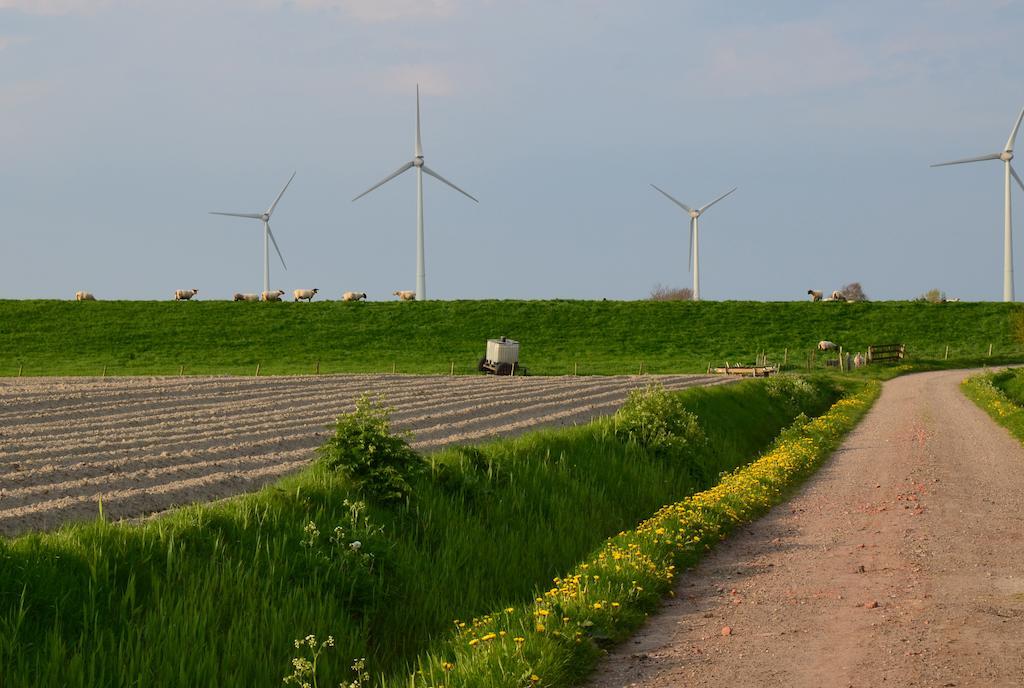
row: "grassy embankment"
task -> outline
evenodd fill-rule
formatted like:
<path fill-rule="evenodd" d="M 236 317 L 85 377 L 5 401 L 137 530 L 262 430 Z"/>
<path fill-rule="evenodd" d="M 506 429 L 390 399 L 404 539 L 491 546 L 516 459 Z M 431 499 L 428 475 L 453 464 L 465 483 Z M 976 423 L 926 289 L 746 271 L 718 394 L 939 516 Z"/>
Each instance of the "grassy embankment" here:
<path fill-rule="evenodd" d="M 839 394 L 835 381 L 809 385 L 752 381 L 724 387 L 688 390 L 683 397 L 706 439 L 667 455 L 621 439 L 611 418 L 580 428 L 541 432 L 472 449 L 453 449 L 429 456 L 429 470 L 412 477 L 410 498 L 395 505 L 359 503 L 351 482 L 319 465 L 260 492 L 215 504 L 190 507 L 138 525 L 97 522 L 0 542 L 0 660 L 4 686 L 249 686 L 278 684 L 298 653 L 292 640 L 309 634 L 336 639 L 318 660 L 320 686 L 349 679 L 351 660 L 367 656 L 370 669 L 405 686 L 407 671 L 423 656 L 424 665 L 445 673 L 453 618 L 472 620 L 504 608 L 532 619 L 534 595 L 590 557 L 602 558 L 601 543 L 661 508 L 716 484 L 721 474 L 753 461 L 798 414 L 820 415 Z M 593 657 L 594 640 L 566 641 L 562 632 L 545 635 L 534 627 L 513 650 L 548 674 L 537 684 L 550 685 L 586 670 Z M 751 508 L 713 491 L 719 501 L 701 502 L 699 526 L 710 542 L 736 519 L 766 506 L 762 494 Z M 667 586 L 664 569 L 656 568 L 650 588 L 615 601 L 624 618 L 637 620 Z M 653 561 L 673 557 L 672 540 L 648 533 L 639 545 Z M 488 685 L 496 668 L 486 662 L 483 670 L 464 675 L 463 685 Z M 620 637 L 625 627 L 598 621 L 594 636 Z M 779 495 L 787 484 L 761 477 L 753 481 Z M 471 670 L 473 662 L 451 651 L 450 662 Z M 665 527 L 677 535 L 679 513 Z"/>
<path fill-rule="evenodd" d="M 1019 440 L 1024 442 L 1024 369 L 1016 369 L 984 374 L 969 378 L 962 383 L 962 389 L 966 396 L 984 410 L 998 423 L 1004 426 Z"/>
<path fill-rule="evenodd" d="M 851 303 L 508 301 L 465 301 L 344 303 L 116 302 L 0 301 L 0 375 L 112 375 L 176 375 L 183 367 L 186 374 L 254 374 L 258 363 L 262 374 L 310 374 L 319 360 L 321 372 L 449 373 L 452 363 L 459 374 L 474 371 L 488 338 L 504 335 L 522 341 L 521 362 L 534 374 L 616 374 L 645 372 L 703 372 L 709 363 L 750 362 L 763 350 L 771 361 L 780 362 L 788 348 L 790 364 L 802 369 L 811 350 L 821 338 L 838 342 L 851 352 L 865 351 L 868 344 L 905 343 L 912 361 L 932 360 L 944 365 L 1021 360 L 1024 346 L 1014 334 L 1013 318 L 1021 318 L 1016 304 L 887 302 Z M 991 343 L 994 358 L 986 358 Z"/>

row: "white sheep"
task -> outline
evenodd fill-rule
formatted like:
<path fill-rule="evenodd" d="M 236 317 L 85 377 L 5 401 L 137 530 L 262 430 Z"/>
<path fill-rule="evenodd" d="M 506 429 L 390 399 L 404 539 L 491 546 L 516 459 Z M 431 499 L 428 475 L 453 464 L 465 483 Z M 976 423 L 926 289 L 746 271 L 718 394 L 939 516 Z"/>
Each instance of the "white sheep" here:
<path fill-rule="evenodd" d="M 362 300 L 367 298 L 367 294 L 364 292 L 354 292 L 348 291 L 343 293 L 342 297 L 343 301 L 357 301 Z"/>
<path fill-rule="evenodd" d="M 266 302 L 269 301 L 280 301 L 282 296 L 286 293 L 282 290 L 275 291 L 263 291 L 260 296 L 261 300 Z"/>
<path fill-rule="evenodd" d="M 821 291 L 817 291 L 809 289 L 807 292 L 813 302 L 817 302 L 822 300 L 823 294 Z"/>
<path fill-rule="evenodd" d="M 95 301 L 96 299 L 94 295 L 90 292 L 84 291 L 77 291 L 75 294 L 76 301 Z"/>
<path fill-rule="evenodd" d="M 187 290 L 176 290 L 174 293 L 174 300 L 190 300 L 198 293 L 198 289 L 189 289 Z"/>
<path fill-rule="evenodd" d="M 836 350 L 839 348 L 837 344 L 833 342 L 826 340 L 821 340 L 817 345 L 817 350 L 822 351 Z"/>
<path fill-rule="evenodd" d="M 393 294 L 394 295 L 405 301 L 410 301 L 415 300 L 416 296 L 416 291 L 402 290 L 400 291 L 394 291 Z"/>
<path fill-rule="evenodd" d="M 260 300 L 260 294 L 244 293 L 235 293 L 233 296 L 233 301 L 255 302 Z"/>
<path fill-rule="evenodd" d="M 319 292 L 318 287 L 310 290 L 306 289 L 297 289 L 293 291 L 293 296 L 295 301 L 304 300 L 311 302 L 312 298 Z"/>
<path fill-rule="evenodd" d="M 839 291 L 833 291 L 830 298 L 827 300 L 834 301 L 840 301 L 844 302 L 848 300 L 843 293 Z"/>
<path fill-rule="evenodd" d="M 867 362 L 861 352 L 857 352 L 853 360 L 854 366 L 858 368 L 863 366 Z"/>

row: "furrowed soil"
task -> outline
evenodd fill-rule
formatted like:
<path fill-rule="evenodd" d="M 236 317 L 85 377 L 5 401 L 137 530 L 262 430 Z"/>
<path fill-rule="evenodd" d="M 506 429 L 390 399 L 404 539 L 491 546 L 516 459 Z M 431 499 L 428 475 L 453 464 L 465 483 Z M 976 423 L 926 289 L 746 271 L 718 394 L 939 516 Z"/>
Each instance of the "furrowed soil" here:
<path fill-rule="evenodd" d="M 698 686 L 876 687 L 883 686 L 1024 686 L 1024 447 L 958 391 L 964 370 L 906 376 L 887 382 L 877 404 L 820 471 L 790 500 L 720 543 L 697 567 L 682 574 L 672 600 L 632 639 L 612 653 L 590 684 L 591 688 Z"/>
<path fill-rule="evenodd" d="M 10 536 L 97 517 L 100 500 L 105 516 L 115 519 L 144 516 L 187 503 L 213 500 L 253 490 L 308 465 L 339 414 L 350 411 L 360 394 L 380 395 L 393 408 L 393 429 L 413 431 L 415 448 L 426 453 L 452 443 L 475 443 L 491 438 L 518 434 L 538 427 L 580 424 L 616 411 L 630 390 L 658 382 L 668 389 L 722 383 L 722 378 L 703 376 L 541 377 L 336 375 L 308 377 L 238 378 L 216 377 L 152 378 L 28 378 L 0 380 L 0 534 Z"/>

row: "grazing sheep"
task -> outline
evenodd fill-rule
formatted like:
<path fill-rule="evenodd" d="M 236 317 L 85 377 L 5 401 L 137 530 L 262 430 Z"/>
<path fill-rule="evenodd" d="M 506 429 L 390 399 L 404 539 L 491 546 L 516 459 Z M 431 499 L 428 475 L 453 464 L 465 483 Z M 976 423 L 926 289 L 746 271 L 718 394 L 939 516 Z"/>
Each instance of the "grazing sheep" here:
<path fill-rule="evenodd" d="M 260 294 L 244 293 L 235 293 L 233 296 L 233 301 L 255 302 L 260 300 Z"/>
<path fill-rule="evenodd" d="M 79 291 L 75 293 L 75 297 L 76 301 L 95 301 L 96 299 L 92 293 L 84 291 Z"/>
<path fill-rule="evenodd" d="M 174 300 L 190 300 L 198 293 L 198 289 L 190 289 L 188 290 L 176 290 L 174 293 Z"/>
<path fill-rule="evenodd" d="M 855 356 L 853 360 L 854 362 L 854 366 L 858 368 L 863 366 L 866 362 L 866 360 L 862 354 L 859 351 Z"/>
<path fill-rule="evenodd" d="M 282 290 L 275 291 L 263 291 L 261 294 L 261 300 L 266 302 L 271 301 L 280 301 L 282 296 L 286 293 Z"/>
<path fill-rule="evenodd" d="M 405 301 L 410 301 L 415 300 L 416 296 L 415 291 L 403 290 L 401 291 L 394 291 L 393 294 L 394 295 Z"/>
<path fill-rule="evenodd" d="M 821 291 L 817 291 L 809 289 L 807 292 L 813 302 L 817 302 L 822 300 L 823 294 Z"/>
<path fill-rule="evenodd" d="M 364 292 L 353 292 L 349 291 L 343 293 L 342 297 L 343 301 L 357 301 L 362 300 L 367 298 L 367 294 Z"/>
<path fill-rule="evenodd" d="M 848 301 L 846 297 L 842 292 L 838 291 L 833 291 L 830 297 L 825 300 L 830 301 L 838 301 L 843 302 Z"/>
<path fill-rule="evenodd" d="M 297 289 L 293 291 L 293 296 L 295 301 L 304 300 L 311 302 L 312 298 L 318 293 L 319 289 L 315 288 L 310 290 L 304 289 Z"/>
<path fill-rule="evenodd" d="M 838 350 L 839 346 L 835 343 L 827 340 L 823 340 L 818 342 L 817 349 L 820 351 Z"/>

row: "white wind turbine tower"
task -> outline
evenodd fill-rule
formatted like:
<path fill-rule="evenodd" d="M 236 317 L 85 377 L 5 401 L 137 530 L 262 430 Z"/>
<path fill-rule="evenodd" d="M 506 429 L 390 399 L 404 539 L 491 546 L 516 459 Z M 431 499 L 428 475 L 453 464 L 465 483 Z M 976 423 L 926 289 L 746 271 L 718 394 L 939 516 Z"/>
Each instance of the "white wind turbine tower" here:
<path fill-rule="evenodd" d="M 269 221 L 276 207 L 296 174 L 294 171 L 293 174 L 272 204 L 265 212 L 252 214 L 217 212 L 211 212 L 210 214 L 256 219 L 262 221 L 264 228 L 264 268 L 263 291 L 270 291 L 269 280 L 270 269 L 269 252 L 269 243 L 272 242 L 284 268 L 288 269 L 270 227 Z"/>
<path fill-rule="evenodd" d="M 652 183 L 651 186 L 689 214 L 690 218 L 690 246 L 689 263 L 693 276 L 692 297 L 694 301 L 700 300 L 699 279 L 699 251 L 698 218 L 709 208 L 735 191 L 739 187 L 735 187 L 706 205 L 695 210 L 675 198 Z"/>
<path fill-rule="evenodd" d="M 422 147 L 420 128 L 420 117 L 419 88 L 417 84 L 416 91 L 416 124 L 414 158 L 403 165 L 396 171 L 364 192 L 352 199 L 354 201 L 366 195 L 411 168 L 416 168 L 417 192 L 417 262 L 416 285 L 416 300 L 426 300 L 425 277 L 424 234 L 423 190 L 423 173 L 430 175 L 476 202 L 478 200 L 425 165 Z"/>
<path fill-rule="evenodd" d="M 1004 265 L 1003 300 L 1009 302 L 1014 300 L 1012 239 L 1011 196 L 1011 175 L 1024 190 L 1024 183 L 1013 168 L 1011 164 L 1015 139 L 1024 116 L 1023 108 L 1008 138 L 1004 151 L 992 154 L 931 165 L 931 167 L 936 167 L 981 161 L 994 160 L 1001 160 L 1004 164 Z"/>

